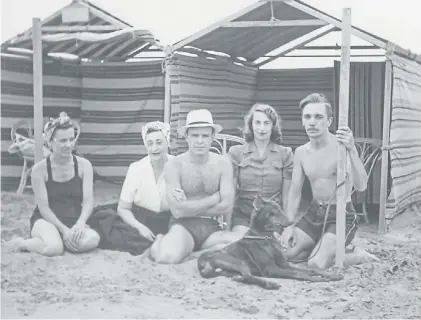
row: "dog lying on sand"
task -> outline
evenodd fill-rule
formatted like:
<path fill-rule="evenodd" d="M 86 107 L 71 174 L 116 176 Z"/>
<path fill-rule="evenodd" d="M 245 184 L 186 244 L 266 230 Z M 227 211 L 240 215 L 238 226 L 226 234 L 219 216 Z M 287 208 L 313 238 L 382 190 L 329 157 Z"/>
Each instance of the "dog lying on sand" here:
<path fill-rule="evenodd" d="M 250 229 L 243 238 L 219 250 L 205 252 L 200 255 L 197 262 L 198 268 L 202 277 L 207 278 L 211 278 L 219 276 L 224 276 L 229 277 L 236 281 L 259 286 L 265 289 L 278 289 L 280 285 L 272 281 L 261 278 L 281 278 L 315 282 L 338 281 L 344 278 L 342 275 L 319 270 L 299 268 L 291 265 L 287 260 L 280 245 L 273 235 L 275 231 L 281 234 L 284 227 L 288 226 L 288 221 L 281 208 L 276 202 L 261 197 L 257 197 L 253 204 L 254 206 L 250 221 Z"/>

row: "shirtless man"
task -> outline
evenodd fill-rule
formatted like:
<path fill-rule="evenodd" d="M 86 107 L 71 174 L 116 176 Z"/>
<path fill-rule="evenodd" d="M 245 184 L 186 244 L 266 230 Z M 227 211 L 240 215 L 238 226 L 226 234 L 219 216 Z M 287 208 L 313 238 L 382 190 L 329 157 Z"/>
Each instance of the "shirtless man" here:
<path fill-rule="evenodd" d="M 340 144 L 344 145 L 347 151 L 347 177 L 345 181 L 346 195 L 346 246 L 350 243 L 355 236 L 357 225 L 357 217 L 351 201 L 351 195 L 353 186 L 358 191 L 365 191 L 368 178 L 363 164 L 360 159 L 354 143 L 353 132 L 347 127 L 339 127 L 335 135 L 330 133 L 328 129 L 332 122 L 332 108 L 328 100 L 321 94 L 315 93 L 308 96 L 299 103 L 302 111 L 302 122 L 310 141 L 296 149 L 295 153 L 291 187 L 289 192 L 287 213 L 290 221 L 295 223 L 285 229 L 281 237 L 281 241 L 288 259 L 295 260 L 310 258 L 308 262 L 309 267 L 325 269 L 331 266 L 334 262 L 336 249 L 336 194 L 338 154 L 338 148 Z M 305 216 L 297 221 L 297 212 L 300 204 L 302 187 L 305 176 L 309 179 L 313 194 L 313 200 Z M 330 198 L 332 204 L 328 217 L 325 233 L 321 235 L 325 213 Z M 321 244 L 319 249 L 319 240 Z"/>
<path fill-rule="evenodd" d="M 215 134 L 222 130 L 222 126 L 214 124 L 211 113 L 206 109 L 191 111 L 187 116 L 186 126 L 179 128 L 178 133 L 185 137 L 189 147 L 188 151 L 175 157 L 168 161 L 164 169 L 164 174 L 167 186 L 167 199 L 173 218 L 170 222 L 169 232 L 164 236 L 158 236 L 150 251 L 150 257 L 158 263 L 176 264 L 181 262 L 194 251 L 211 247 L 226 240 L 223 235 L 228 232 L 224 232 L 216 218 L 222 215 L 226 217 L 225 221 L 230 221 L 235 195 L 235 189 L 232 182 L 233 176 L 233 170 L 231 162 L 228 157 L 209 152 Z"/>

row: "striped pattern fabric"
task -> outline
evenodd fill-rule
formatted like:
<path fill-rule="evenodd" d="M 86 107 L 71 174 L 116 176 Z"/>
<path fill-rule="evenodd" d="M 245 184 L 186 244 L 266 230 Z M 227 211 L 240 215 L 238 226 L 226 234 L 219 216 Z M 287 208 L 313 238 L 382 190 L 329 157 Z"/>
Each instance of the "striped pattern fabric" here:
<path fill-rule="evenodd" d="M 131 163 L 144 157 L 146 153 L 141 136 L 141 128 L 146 122 L 159 120 L 163 122 L 164 98 L 164 76 L 162 72 L 161 61 L 151 61 L 147 62 L 119 62 L 102 64 L 98 62 L 91 62 L 83 63 L 81 113 L 81 135 L 79 139 L 78 151 L 91 161 L 96 173 L 116 182 L 122 182 Z"/>
<path fill-rule="evenodd" d="M 299 102 L 308 95 L 315 92 L 323 93 L 330 101 L 334 100 L 333 68 L 313 68 L 311 69 L 273 70 L 267 69 L 262 69 L 258 71 L 255 102 L 265 103 L 274 107 L 281 117 L 282 121 L 283 144 L 291 147 L 294 149 L 300 145 L 308 142 L 308 138 L 302 126 L 301 119 L 301 111 L 299 108 Z"/>
<path fill-rule="evenodd" d="M 384 86 L 385 62 L 351 62 L 350 67 L 350 71 L 349 112 L 348 116 L 349 126 L 353 132 L 355 137 L 370 138 L 382 140 L 383 116 L 384 92 Z M 378 161 L 371 174 L 367 190 L 363 193 L 355 192 L 355 202 L 359 204 L 364 196 L 367 204 L 379 204 L 381 175 L 381 161 Z M 340 64 L 339 60 L 334 62 L 334 72 L 335 80 L 334 84 L 335 92 L 335 111 L 339 109 Z M 331 127 L 337 128 L 339 113 L 334 112 L 334 123 Z"/>
<path fill-rule="evenodd" d="M 1 57 L 1 170 L 1 185 L 2 189 L 13 189 L 17 188 L 21 174 L 23 160 L 16 154 L 9 154 L 7 150 L 11 143 L 11 129 L 14 124 L 22 119 L 33 119 L 34 115 L 33 104 L 33 88 L 32 61 L 19 58 L 7 57 Z M 80 121 L 81 101 L 81 87 L 80 66 L 77 62 L 50 60 L 45 60 L 43 67 L 43 98 L 44 106 L 43 113 L 45 122 L 51 117 L 57 117 L 60 112 L 64 111 L 76 121 Z"/>
<path fill-rule="evenodd" d="M 391 173 L 393 181 L 393 194 L 395 202 L 395 208 L 394 212 L 388 212 L 388 216 L 395 215 L 400 213 L 412 205 L 421 203 L 421 96 L 421 63 L 394 55 L 391 58 L 393 69 L 392 115 L 391 117 L 390 142 Z"/>
<path fill-rule="evenodd" d="M 252 105 L 255 91 L 257 69 L 250 68 L 235 64 L 223 58 L 212 60 L 199 57 L 192 57 L 177 55 L 171 59 L 168 69 L 171 81 L 171 116 L 172 154 L 179 154 L 187 150 L 187 143 L 183 137 L 178 137 L 176 132 L 177 128 L 185 125 L 187 113 L 191 110 L 205 108 L 211 112 L 215 123 L 222 125 L 224 129 L 222 133 L 241 136 L 241 129 L 243 125 L 245 115 Z"/>

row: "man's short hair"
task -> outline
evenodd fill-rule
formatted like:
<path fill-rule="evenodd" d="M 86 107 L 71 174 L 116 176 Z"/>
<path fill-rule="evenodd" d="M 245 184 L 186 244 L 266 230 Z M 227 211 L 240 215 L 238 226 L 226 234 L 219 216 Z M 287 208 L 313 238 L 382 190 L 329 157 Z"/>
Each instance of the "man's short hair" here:
<path fill-rule="evenodd" d="M 326 113 L 328 118 L 332 118 L 333 116 L 333 110 L 331 105 L 329 101 L 323 94 L 319 93 L 312 93 L 303 99 L 299 104 L 300 110 L 301 108 L 302 112 L 306 105 L 310 104 L 311 103 L 322 103 L 325 105 Z"/>

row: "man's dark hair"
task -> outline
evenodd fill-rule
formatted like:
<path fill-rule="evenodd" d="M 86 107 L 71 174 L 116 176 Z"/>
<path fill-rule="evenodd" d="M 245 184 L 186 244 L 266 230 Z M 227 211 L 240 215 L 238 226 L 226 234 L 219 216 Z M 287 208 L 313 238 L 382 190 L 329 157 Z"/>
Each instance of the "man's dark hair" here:
<path fill-rule="evenodd" d="M 328 118 L 332 118 L 333 116 L 333 110 L 331 105 L 329 101 L 323 94 L 319 93 L 312 93 L 303 99 L 299 104 L 300 110 L 301 108 L 302 112 L 306 105 L 310 104 L 311 103 L 322 103 L 325 105 L 326 113 Z"/>

